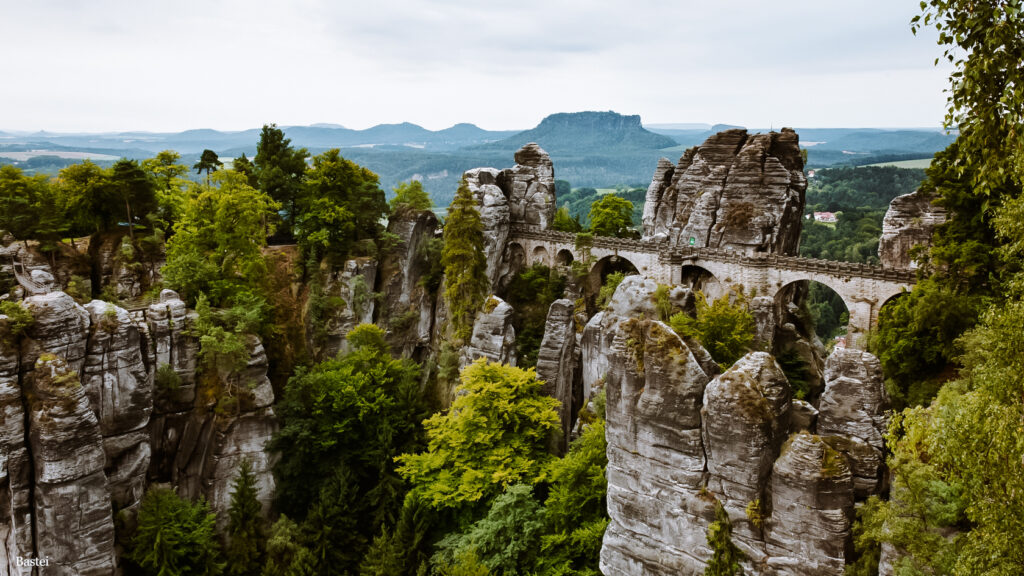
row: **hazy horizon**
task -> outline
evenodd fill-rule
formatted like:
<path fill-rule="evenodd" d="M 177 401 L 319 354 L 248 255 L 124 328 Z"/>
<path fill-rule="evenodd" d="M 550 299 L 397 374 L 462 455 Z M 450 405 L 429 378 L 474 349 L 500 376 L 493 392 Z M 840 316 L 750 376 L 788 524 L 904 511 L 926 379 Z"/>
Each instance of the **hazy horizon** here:
<path fill-rule="evenodd" d="M 206 128 L 235 132 L 273 122 L 286 127 L 329 122 L 360 130 L 382 123 L 411 122 L 435 131 L 465 121 L 489 130 L 526 130 L 554 111 L 605 110 L 641 115 L 646 124 L 703 122 L 758 126 L 887 127 L 940 126 L 944 114 L 948 67 L 932 65 L 939 51 L 931 30 L 913 36 L 908 23 L 920 8 L 912 1 L 871 0 L 855 5 L 798 0 L 768 4 L 753 0 L 737 0 L 728 6 L 689 1 L 666 4 L 655 0 L 527 1 L 477 3 L 454 0 L 392 0 L 357 6 L 310 0 L 282 4 L 264 1 L 216 0 L 156 4 L 101 0 L 88 4 L 59 0 L 45 3 L 1 3 L 0 16 L 8 25 L 0 39 L 0 49 L 11 55 L 0 91 L 0 130 L 88 133 L 137 131 L 170 132 Z"/>

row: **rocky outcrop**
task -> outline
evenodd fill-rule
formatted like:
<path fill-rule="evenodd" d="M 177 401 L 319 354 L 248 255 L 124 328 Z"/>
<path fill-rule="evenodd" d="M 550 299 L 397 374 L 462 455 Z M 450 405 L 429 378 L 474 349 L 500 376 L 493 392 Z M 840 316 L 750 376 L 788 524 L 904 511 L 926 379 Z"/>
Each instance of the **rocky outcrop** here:
<path fill-rule="evenodd" d="M 25 429 L 26 416 L 24 410 L 19 376 L 20 356 L 9 328 L 7 316 L 0 315 L 0 574 L 8 576 L 22 573 L 16 565 L 16 557 L 29 558 L 34 557 L 33 513 L 31 495 L 32 465 L 27 447 Z"/>
<path fill-rule="evenodd" d="M 322 317 L 310 325 L 311 335 L 310 341 L 315 358 L 322 360 L 333 358 L 339 353 L 347 349 L 346 335 L 359 324 L 372 322 L 377 302 L 374 293 L 377 268 L 376 260 L 369 258 L 354 258 L 346 261 L 340 269 L 324 270 L 319 271 L 323 278 L 322 297 L 332 304 L 326 306 Z"/>
<path fill-rule="evenodd" d="M 884 436 L 888 425 L 889 399 L 885 388 L 881 365 L 878 359 L 870 353 L 848 348 L 836 348 L 827 360 L 825 373 L 826 385 L 819 402 L 818 433 L 826 437 L 837 437 L 832 446 L 847 455 L 850 459 L 858 496 L 866 496 L 878 490 L 882 482 L 885 444 Z"/>
<path fill-rule="evenodd" d="M 753 352 L 742 358 L 708 385 L 704 393 L 702 413 L 704 441 L 709 475 L 707 487 L 731 511 L 742 512 L 749 503 L 761 499 L 776 456 L 789 431 L 791 390 L 784 374 L 771 356 L 763 352 Z"/>
<path fill-rule="evenodd" d="M 643 236 L 648 239 L 667 239 L 674 244 L 730 249 L 746 253 L 767 252 L 781 254 L 795 253 L 799 242 L 806 181 L 796 132 L 785 128 L 780 132 L 750 135 L 743 129 L 726 130 L 712 136 L 700 146 L 687 150 L 674 167 L 666 160 L 659 162 L 647 194 L 643 218 Z"/>
<path fill-rule="evenodd" d="M 790 576 L 838 576 L 843 574 L 850 541 L 850 530 L 853 514 L 853 486 L 851 473 L 845 458 L 817 436 L 802 433 L 794 436 L 788 441 L 773 469 L 771 481 L 771 514 L 765 537 L 769 557 L 766 562 L 769 573 Z"/>
<path fill-rule="evenodd" d="M 658 285 L 637 276 L 624 279 L 608 306 L 587 325 L 581 343 L 584 371 L 591 360 L 606 356 L 605 378 L 608 452 L 608 509 L 611 520 L 603 542 L 600 570 L 606 575 L 702 575 L 712 554 L 705 538 L 720 503 L 731 520 L 733 542 L 745 554 L 744 573 L 758 575 L 840 575 L 849 556 L 854 502 L 868 495 L 861 480 L 877 472 L 880 461 L 869 458 L 875 449 L 857 436 L 813 434 L 814 428 L 822 426 L 817 410 L 809 403 L 793 399 L 790 385 L 775 359 L 766 352 L 750 352 L 720 375 L 716 363 L 698 360 L 707 353 L 696 344 L 681 339 L 657 319 L 652 296 Z M 870 358 L 850 349 L 830 359 L 829 376 L 838 382 L 838 374 L 870 380 L 874 365 Z M 856 412 L 878 414 L 880 404 L 873 405 L 839 386 L 833 391 L 835 403 L 862 406 Z M 822 404 L 822 414 L 831 409 L 831 401 Z"/>
<path fill-rule="evenodd" d="M 882 233 L 879 241 L 878 254 L 881 264 L 886 267 L 897 268 L 917 268 L 917 262 L 912 259 L 911 249 L 917 246 L 929 246 L 935 229 L 946 221 L 946 210 L 933 203 L 936 197 L 919 190 L 912 193 L 896 197 L 891 202 L 883 220 Z"/>
<path fill-rule="evenodd" d="M 548 154 L 535 143 L 528 143 L 515 153 L 516 166 L 508 169 L 478 168 L 465 172 L 463 177 L 476 198 L 484 230 L 484 250 L 487 261 L 487 274 L 494 292 L 500 292 L 525 263 L 525 255 L 515 250 L 519 244 L 509 245 L 507 241 L 512 226 L 530 226 L 547 229 L 553 220 L 556 208 L 553 165 Z"/>
<path fill-rule="evenodd" d="M 545 383 L 542 391 L 562 403 L 559 409 L 563 433 L 559 448 L 563 448 L 567 445 L 575 414 L 579 409 L 583 399 L 578 363 L 575 327 L 575 306 L 573 300 L 561 299 L 552 303 L 547 314 L 544 333 L 537 356 L 536 374 Z"/>
<path fill-rule="evenodd" d="M 95 299 L 85 306 L 90 315 L 91 322 L 86 359 L 82 375 L 82 383 L 91 406 L 99 422 L 106 462 L 104 470 L 108 480 L 112 503 L 117 510 L 134 509 L 140 501 L 145 490 L 147 472 L 151 456 L 148 427 L 153 407 L 153 372 L 144 361 L 143 352 L 149 353 L 148 347 L 144 346 L 139 326 L 133 322 L 126 310 Z"/>
<path fill-rule="evenodd" d="M 477 314 L 469 344 L 463 348 L 460 358 L 460 366 L 466 366 L 480 358 L 485 358 L 490 361 L 516 365 L 515 340 L 515 330 L 512 324 L 513 308 L 503 300 L 495 296 L 490 296 L 484 303 L 483 309 Z"/>
<path fill-rule="evenodd" d="M 154 404 L 157 412 L 180 412 L 190 409 L 195 399 L 195 376 L 197 367 L 198 343 L 188 330 L 195 318 L 195 313 L 188 311 L 185 303 L 176 292 L 164 289 L 160 295 L 159 302 L 150 305 L 146 312 L 146 321 L 152 354 L 152 365 L 157 374 Z"/>
<path fill-rule="evenodd" d="M 90 260 L 93 264 L 92 279 L 98 291 L 107 289 L 119 298 L 126 299 L 138 298 L 160 279 L 159 269 L 162 265 L 162 254 L 154 254 L 155 258 L 145 258 L 137 245 L 133 244 L 126 231 L 96 234 L 90 239 L 89 250 Z"/>
<path fill-rule="evenodd" d="M 380 310 L 379 323 L 388 330 L 386 337 L 393 351 L 417 359 L 431 344 L 434 325 L 434 297 L 422 281 L 436 263 L 431 261 L 432 256 L 428 250 L 429 244 L 435 237 L 438 221 L 433 212 L 409 210 L 395 215 L 388 221 L 388 232 L 397 236 L 399 240 L 394 249 L 386 253 L 381 260 L 379 276 Z"/>
<path fill-rule="evenodd" d="M 683 341 L 661 322 L 638 318 L 621 317 L 611 328 L 614 334 L 605 389 L 606 399 L 608 455 L 608 508 L 611 521 L 606 532 L 601 553 L 601 569 L 603 574 L 698 574 L 703 572 L 703 561 L 710 556 L 703 531 L 714 516 L 714 502 L 701 492 L 706 465 L 701 432 L 701 400 L 708 378 Z"/>
<path fill-rule="evenodd" d="M 503 180 L 501 171 L 493 168 L 478 168 L 467 171 L 463 176 L 470 190 L 476 199 L 483 227 L 484 251 L 487 264 L 487 274 L 492 290 L 497 290 L 501 279 L 510 275 L 509 263 L 510 255 L 506 254 L 511 223 L 511 210 L 509 201 L 510 191 L 502 188 L 499 184 Z"/>
<path fill-rule="evenodd" d="M 536 143 L 531 142 L 525 145 L 514 154 L 516 165 L 512 168 L 502 171 L 499 183 L 509 199 L 511 224 L 533 226 L 545 229 L 552 223 L 556 209 L 553 164 L 548 154 Z"/>
<path fill-rule="evenodd" d="M 49 559 L 60 574 L 107 575 L 114 571 L 114 529 L 110 491 L 104 471 L 105 457 L 99 423 L 77 373 L 60 357 L 47 353 L 38 358 L 28 382 L 29 392 L 29 437 L 35 474 L 33 487 L 36 555 Z"/>

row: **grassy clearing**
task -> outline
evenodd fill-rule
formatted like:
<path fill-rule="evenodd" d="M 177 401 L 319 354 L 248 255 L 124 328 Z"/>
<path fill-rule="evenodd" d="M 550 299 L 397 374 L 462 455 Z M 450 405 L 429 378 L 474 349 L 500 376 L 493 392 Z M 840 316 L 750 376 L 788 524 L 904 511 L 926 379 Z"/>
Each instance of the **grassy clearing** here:
<path fill-rule="evenodd" d="M 920 159 L 886 162 L 866 165 L 866 166 L 881 167 L 886 167 L 890 166 L 892 167 L 914 169 L 923 169 L 928 168 L 932 161 L 931 157 L 926 159 Z"/>

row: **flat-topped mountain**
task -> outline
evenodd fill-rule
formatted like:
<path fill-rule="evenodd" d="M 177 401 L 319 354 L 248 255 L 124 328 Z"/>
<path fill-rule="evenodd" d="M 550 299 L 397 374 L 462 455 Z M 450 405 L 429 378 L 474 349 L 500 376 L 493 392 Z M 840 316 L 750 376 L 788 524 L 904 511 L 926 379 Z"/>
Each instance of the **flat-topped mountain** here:
<path fill-rule="evenodd" d="M 605 153 L 616 150 L 654 150 L 678 146 L 677 142 L 669 136 L 654 133 L 642 127 L 640 115 L 623 115 L 613 112 L 582 112 L 553 114 L 544 118 L 537 127 L 481 147 L 485 149 L 517 149 L 530 142 L 535 142 L 554 155 L 598 151 Z"/>

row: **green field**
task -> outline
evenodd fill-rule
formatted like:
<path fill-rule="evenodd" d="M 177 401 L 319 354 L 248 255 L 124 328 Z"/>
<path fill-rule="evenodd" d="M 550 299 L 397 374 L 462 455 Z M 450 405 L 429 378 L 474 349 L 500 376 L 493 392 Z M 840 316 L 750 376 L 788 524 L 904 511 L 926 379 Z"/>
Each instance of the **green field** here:
<path fill-rule="evenodd" d="M 887 167 L 893 167 L 913 169 L 926 169 L 931 163 L 932 159 L 929 158 L 925 159 L 918 159 L 870 164 L 866 166 Z"/>

